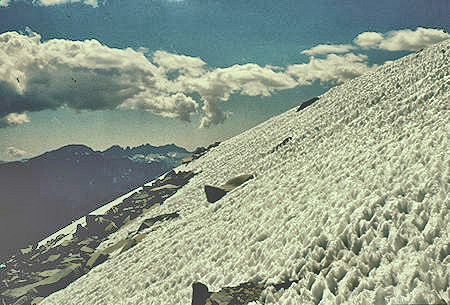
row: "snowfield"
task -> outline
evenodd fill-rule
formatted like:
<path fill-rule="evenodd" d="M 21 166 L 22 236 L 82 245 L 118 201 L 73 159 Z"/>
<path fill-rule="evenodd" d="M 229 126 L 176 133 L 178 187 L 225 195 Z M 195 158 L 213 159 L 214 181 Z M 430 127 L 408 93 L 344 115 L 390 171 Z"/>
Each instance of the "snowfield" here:
<path fill-rule="evenodd" d="M 261 295 L 260 304 L 368 304 L 433 303 L 442 298 L 450 300 L 449 275 L 450 253 L 449 202 L 450 160 L 449 146 L 450 124 L 449 119 L 450 83 L 449 68 L 450 39 L 416 53 L 386 64 L 374 71 L 331 89 L 312 105 L 299 112 L 292 109 L 222 143 L 197 160 L 175 169 L 200 173 L 162 205 L 150 210 L 142 219 L 179 210 L 180 218 L 160 223 L 139 245 L 121 254 L 117 253 L 66 288 L 47 297 L 40 305 L 191 304 L 193 280 L 207 284 L 210 291 L 218 291 L 224 286 L 235 286 L 251 280 L 268 284 L 299 280 L 287 289 L 266 288 Z M 237 188 L 215 203 L 208 203 L 203 189 L 205 184 L 221 185 L 229 179 L 242 174 L 254 174 L 255 178 Z M 114 233 L 99 249 L 126 237 L 141 225 L 138 220 Z M 290 135 L 291 140 L 274 152 L 269 152 Z"/>

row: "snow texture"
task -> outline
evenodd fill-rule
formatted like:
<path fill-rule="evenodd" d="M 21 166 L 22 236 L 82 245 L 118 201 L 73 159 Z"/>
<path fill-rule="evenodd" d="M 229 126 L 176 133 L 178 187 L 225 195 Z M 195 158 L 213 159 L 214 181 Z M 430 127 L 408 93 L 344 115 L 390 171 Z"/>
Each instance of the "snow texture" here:
<path fill-rule="evenodd" d="M 369 304 L 432 303 L 441 298 L 450 299 L 449 276 L 450 251 L 449 238 L 449 137 L 450 131 L 449 116 L 450 84 L 449 67 L 450 39 L 382 66 L 376 70 L 331 89 L 315 103 L 300 112 L 292 109 L 222 143 L 200 158 L 176 169 L 200 173 L 163 204 L 149 211 L 142 219 L 179 210 L 180 218 L 162 223 L 138 245 L 124 253 L 115 255 L 64 289 L 46 298 L 41 304 L 93 305 L 116 304 L 191 304 L 192 281 L 202 281 L 213 292 L 251 280 L 268 284 L 299 280 L 288 288 L 277 291 L 271 285 L 263 291 L 260 302 L 266 304 Z M 233 177 L 248 173 L 255 174 L 255 178 L 234 190 L 213 205 L 207 202 L 203 188 L 205 184 L 220 185 Z M 123 239 L 141 223 L 137 221 L 118 231 L 100 246 Z M 268 153 L 289 135 L 293 139 L 273 153 Z"/>

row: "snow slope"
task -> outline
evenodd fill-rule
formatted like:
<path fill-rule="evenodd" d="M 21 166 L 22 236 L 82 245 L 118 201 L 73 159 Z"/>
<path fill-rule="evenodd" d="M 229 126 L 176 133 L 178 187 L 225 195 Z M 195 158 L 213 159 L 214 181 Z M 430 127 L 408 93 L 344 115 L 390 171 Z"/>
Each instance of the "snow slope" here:
<path fill-rule="evenodd" d="M 150 211 L 145 218 L 178 210 L 181 218 L 163 223 L 135 247 L 124 253 L 113 257 L 64 289 L 46 298 L 41 304 L 191 304 L 192 281 L 202 281 L 213 291 L 251 280 L 269 283 L 297 280 L 290 288 L 277 291 L 270 287 L 262 291 L 261 304 L 369 304 L 432 303 L 441 298 L 450 299 L 449 276 L 450 251 L 449 238 L 449 141 L 450 127 L 449 118 L 450 84 L 449 67 L 450 39 L 419 52 L 381 66 L 377 70 L 333 88 L 321 96 L 319 101 L 299 112 L 292 109 L 224 142 L 199 159 L 176 169 L 201 172 L 162 205 Z M 252 172 L 255 177 L 213 204 L 207 203 L 203 188 L 204 184 L 221 185 L 232 177 Z M 138 221 L 115 232 L 110 240 L 119 240 L 140 225 Z M 294 138 L 274 153 L 268 153 L 289 135 Z"/>

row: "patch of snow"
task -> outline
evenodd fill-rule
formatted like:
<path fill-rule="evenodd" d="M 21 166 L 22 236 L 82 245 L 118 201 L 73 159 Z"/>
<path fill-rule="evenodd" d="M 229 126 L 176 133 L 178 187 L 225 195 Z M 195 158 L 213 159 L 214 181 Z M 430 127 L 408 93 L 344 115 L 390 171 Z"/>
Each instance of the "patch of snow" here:
<path fill-rule="evenodd" d="M 253 280 L 271 284 L 297 279 L 289 288 L 276 291 L 271 285 L 262 292 L 261 301 L 267 304 L 365 304 L 432 303 L 441 297 L 450 298 L 448 266 L 450 262 L 448 177 L 450 173 L 449 133 L 450 127 L 449 116 L 450 84 L 449 67 L 450 39 L 422 51 L 381 66 L 376 70 L 331 89 L 315 103 L 300 112 L 292 109 L 226 141 L 200 158 L 178 168 L 199 173 L 162 205 L 149 211 L 143 218 L 178 211 L 181 217 L 163 223 L 127 252 L 114 256 L 62 290 L 46 298 L 41 305 L 58 304 L 191 304 L 193 280 L 205 283 L 211 291 Z M 207 202 L 203 188 L 205 184 L 219 185 L 236 176 L 250 173 L 256 176 L 243 186 L 237 188 L 212 205 Z M 121 240 L 141 224 L 137 221 L 113 234 L 110 239 Z M 267 153 L 289 135 L 293 139 L 274 153 Z"/>

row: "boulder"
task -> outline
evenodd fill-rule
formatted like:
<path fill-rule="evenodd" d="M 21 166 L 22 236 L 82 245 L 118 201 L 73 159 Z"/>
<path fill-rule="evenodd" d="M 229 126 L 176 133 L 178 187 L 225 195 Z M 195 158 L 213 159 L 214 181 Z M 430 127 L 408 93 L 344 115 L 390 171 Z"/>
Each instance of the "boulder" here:
<path fill-rule="evenodd" d="M 245 182 L 255 177 L 251 174 L 246 174 L 244 175 L 238 176 L 229 180 L 223 185 L 218 187 L 209 185 L 205 185 L 205 187 L 204 187 L 206 195 L 208 202 L 213 203 L 217 201 L 223 197 L 227 192 L 231 191 Z"/>
<path fill-rule="evenodd" d="M 204 284 L 199 282 L 194 282 L 192 285 L 193 292 L 192 299 L 192 305 L 205 305 L 206 301 L 209 297 L 211 293 L 208 291 L 208 287 Z"/>
<path fill-rule="evenodd" d="M 137 233 L 145 229 L 150 228 L 154 224 L 159 221 L 163 221 L 168 220 L 179 217 L 179 216 L 178 212 L 173 212 L 175 213 L 164 214 L 144 220 L 138 229 Z"/>
<path fill-rule="evenodd" d="M 261 293 L 264 288 L 264 284 L 257 284 L 249 282 L 243 283 L 235 287 L 223 287 L 220 291 L 216 292 L 209 292 L 207 286 L 199 282 L 192 283 L 193 291 L 192 305 L 226 305 L 235 304 L 244 305 L 259 300 Z"/>
<path fill-rule="evenodd" d="M 77 224 L 76 232 L 72 235 L 80 239 L 84 239 L 89 236 L 89 232 L 87 228 L 83 227 L 81 224 Z"/>
<path fill-rule="evenodd" d="M 315 98 L 312 98 L 306 101 L 299 106 L 296 111 L 298 112 L 314 103 L 316 101 L 320 99 L 317 97 L 313 97 Z"/>
<path fill-rule="evenodd" d="M 228 192 L 220 187 L 218 187 L 207 185 L 205 185 L 204 188 L 208 202 L 213 203 L 221 199 L 227 193 Z"/>

